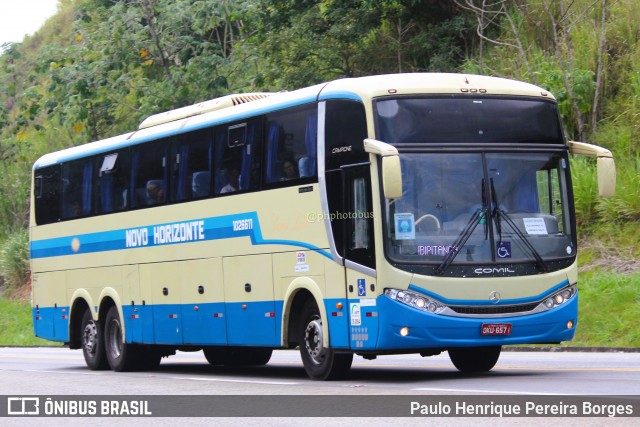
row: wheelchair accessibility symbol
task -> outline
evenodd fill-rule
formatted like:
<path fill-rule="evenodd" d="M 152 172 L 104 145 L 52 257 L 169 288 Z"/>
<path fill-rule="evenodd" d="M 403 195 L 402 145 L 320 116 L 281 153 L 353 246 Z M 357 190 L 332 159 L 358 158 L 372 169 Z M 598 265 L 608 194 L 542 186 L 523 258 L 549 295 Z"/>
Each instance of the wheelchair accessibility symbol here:
<path fill-rule="evenodd" d="M 359 279 L 357 280 L 358 296 L 366 296 L 366 288 L 365 279 Z"/>
<path fill-rule="evenodd" d="M 511 243 L 509 242 L 499 242 L 496 249 L 498 258 L 511 258 Z"/>

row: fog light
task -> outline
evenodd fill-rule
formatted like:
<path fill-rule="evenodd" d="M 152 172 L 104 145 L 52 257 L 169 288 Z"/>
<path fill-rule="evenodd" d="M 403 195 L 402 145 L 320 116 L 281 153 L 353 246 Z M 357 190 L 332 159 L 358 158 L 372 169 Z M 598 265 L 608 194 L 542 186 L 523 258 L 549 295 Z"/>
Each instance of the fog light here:
<path fill-rule="evenodd" d="M 409 332 L 409 329 L 407 327 L 403 327 L 400 331 L 400 335 L 404 337 L 405 336 L 407 336 Z"/>
<path fill-rule="evenodd" d="M 567 322 L 567 329 L 572 329 L 574 325 L 573 320 L 572 322 L 571 320 Z"/>

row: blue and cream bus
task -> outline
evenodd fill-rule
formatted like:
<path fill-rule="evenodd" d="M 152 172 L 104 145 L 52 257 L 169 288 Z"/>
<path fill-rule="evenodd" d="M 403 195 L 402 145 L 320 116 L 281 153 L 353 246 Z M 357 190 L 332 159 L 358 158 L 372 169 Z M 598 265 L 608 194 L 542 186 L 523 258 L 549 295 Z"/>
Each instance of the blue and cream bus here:
<path fill-rule="evenodd" d="M 463 372 L 489 371 L 495 364 L 504 344 L 559 343 L 573 338 L 577 323 L 576 230 L 569 163 L 569 153 L 597 156 L 600 195 L 612 195 L 615 184 L 615 167 L 609 150 L 565 139 L 554 97 L 542 88 L 516 81 L 475 75 L 415 73 L 344 79 L 290 92 L 231 95 L 149 117 L 133 132 L 42 156 L 33 167 L 30 240 L 34 334 L 82 350 L 89 369 L 150 370 L 178 350 L 201 351 L 213 365 L 265 365 L 275 349 L 299 348 L 306 373 L 313 379 L 337 379 L 349 372 L 354 353 L 368 359 L 387 354 L 412 353 L 428 356 L 447 351 L 454 365 Z"/>

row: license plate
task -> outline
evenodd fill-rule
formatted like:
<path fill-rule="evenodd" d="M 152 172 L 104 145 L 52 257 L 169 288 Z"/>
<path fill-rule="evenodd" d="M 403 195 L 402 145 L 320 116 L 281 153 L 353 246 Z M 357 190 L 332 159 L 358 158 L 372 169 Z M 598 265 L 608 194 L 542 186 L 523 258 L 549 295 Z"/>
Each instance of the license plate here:
<path fill-rule="evenodd" d="M 482 324 L 481 331 L 481 335 L 510 335 L 512 332 L 512 324 Z"/>

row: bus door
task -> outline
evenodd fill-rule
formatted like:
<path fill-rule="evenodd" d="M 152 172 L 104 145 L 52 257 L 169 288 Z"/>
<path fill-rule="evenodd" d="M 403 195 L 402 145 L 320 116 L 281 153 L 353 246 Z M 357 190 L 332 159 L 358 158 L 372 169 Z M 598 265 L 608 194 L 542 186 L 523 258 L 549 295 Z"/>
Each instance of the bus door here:
<path fill-rule="evenodd" d="M 343 242 L 344 246 L 348 312 L 349 312 L 349 325 L 350 345 L 351 349 L 372 349 L 376 347 L 378 328 L 378 315 L 376 303 L 376 297 L 378 293 L 375 272 L 374 224 L 372 208 L 370 168 L 370 163 L 342 167 L 343 183 L 343 204 L 341 212 L 343 221 L 344 237 Z"/>

